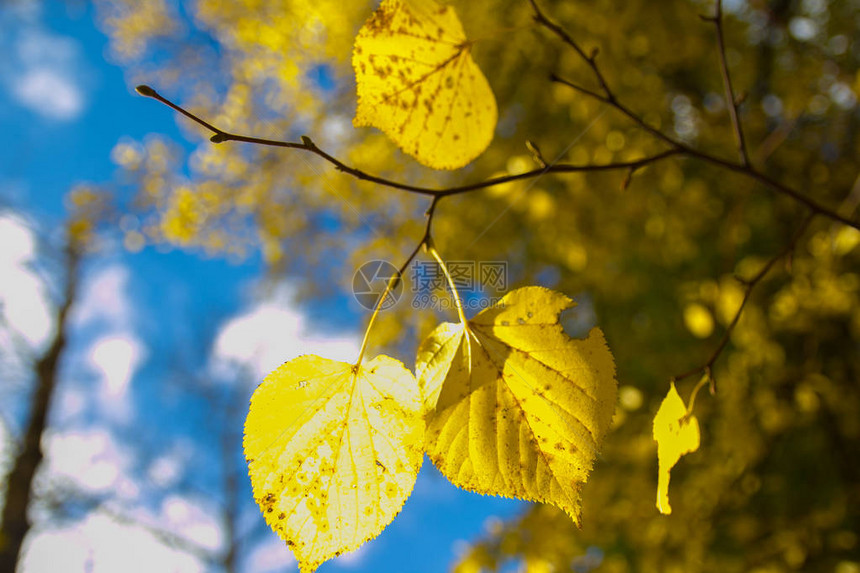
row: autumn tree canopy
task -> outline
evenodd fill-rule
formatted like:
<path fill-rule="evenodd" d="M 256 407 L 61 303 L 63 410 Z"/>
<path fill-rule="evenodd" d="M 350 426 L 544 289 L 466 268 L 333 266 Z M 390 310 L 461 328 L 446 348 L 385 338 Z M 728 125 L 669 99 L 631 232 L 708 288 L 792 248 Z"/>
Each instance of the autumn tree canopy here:
<path fill-rule="evenodd" d="M 271 374 L 252 403 L 245 444 L 258 501 L 307 569 L 375 532 L 355 530 L 343 544 L 324 495 L 336 495 L 348 507 L 370 508 L 376 530 L 396 515 L 423 451 L 451 481 L 468 489 L 547 502 L 489 533 L 455 565 L 459 571 L 493 570 L 508 559 L 520 559 L 529 571 L 723 571 L 855 571 L 860 513 L 860 360 L 858 122 L 859 8 L 851 1 L 551 1 L 427 2 L 216 2 L 182 3 L 101 1 L 100 15 L 116 56 L 143 94 L 177 107 L 196 150 L 182 159 L 176 143 L 157 136 L 118 145 L 113 152 L 135 193 L 126 207 L 137 219 L 124 229 L 127 248 L 156 243 L 236 258 L 261 253 L 274 273 L 296 273 L 313 297 L 348 292 L 355 268 L 367 259 L 389 260 L 404 273 L 414 260 L 507 261 L 511 284 L 505 305 L 467 313 L 450 276 L 451 307 L 417 310 L 405 302 L 367 317 L 373 326 L 354 365 L 314 358 L 297 359 Z M 345 443 L 336 427 L 359 428 L 349 452 L 376 448 L 375 436 L 389 431 L 393 469 L 385 456 L 356 461 L 350 473 L 324 463 Z M 398 501 L 385 508 L 342 493 L 367 482 Z M 297 424 L 272 429 L 272 411 L 304 400 L 313 407 L 283 415 Z M 313 471 L 332 478 L 330 487 L 304 486 Z M 280 457 L 266 455 L 277 437 Z"/>

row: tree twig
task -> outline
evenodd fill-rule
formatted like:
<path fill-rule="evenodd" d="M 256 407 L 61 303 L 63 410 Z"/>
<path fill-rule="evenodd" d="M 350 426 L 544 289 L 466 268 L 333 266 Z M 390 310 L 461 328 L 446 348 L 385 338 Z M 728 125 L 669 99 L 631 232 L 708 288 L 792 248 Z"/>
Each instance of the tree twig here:
<path fill-rule="evenodd" d="M 604 93 L 600 93 L 596 91 L 562 78 L 553 72 L 550 77 L 551 81 L 563 84 L 580 93 L 610 106 L 627 117 L 637 125 L 665 143 L 676 153 L 703 161 L 750 178 L 775 191 L 790 198 L 803 205 L 813 213 L 822 215 L 856 229 L 860 230 L 860 223 L 850 219 L 806 196 L 793 188 L 774 179 L 753 167 L 746 159 L 736 162 L 699 150 L 672 137 L 647 123 L 641 116 L 619 101 L 616 95 L 608 86 L 594 56 L 588 56 L 577 42 L 559 26 L 547 18 L 537 5 L 535 0 L 529 0 L 536 12 L 536 21 L 561 37 L 588 64 Z M 737 103 L 732 99 L 730 109 Z M 741 129 L 738 121 L 736 131 Z"/>
<path fill-rule="evenodd" d="M 231 141 L 243 142 L 266 146 L 294 149 L 313 153 L 327 161 L 337 169 L 358 179 L 407 192 L 440 198 L 495 186 L 520 180 L 536 178 L 548 173 L 601 172 L 623 170 L 638 170 L 648 165 L 684 153 L 678 149 L 671 149 L 636 160 L 602 164 L 573 165 L 569 164 L 555 164 L 518 174 L 495 177 L 471 184 L 441 188 L 430 188 L 395 181 L 367 173 L 361 170 L 347 165 L 318 147 L 308 136 L 301 136 L 301 142 L 291 142 L 267 139 L 228 133 L 213 125 L 161 95 L 149 86 L 142 85 L 135 88 L 140 95 L 155 99 L 209 130 L 215 134 L 209 139 L 215 143 Z"/>
<path fill-rule="evenodd" d="M 705 363 L 674 377 L 673 380 L 679 381 L 701 372 L 712 371 L 714 365 L 726 347 L 740 319 L 744 309 L 757 285 L 763 280 L 777 262 L 793 252 L 799 239 L 801 238 L 816 215 L 810 213 L 796 230 L 791 238 L 781 251 L 768 260 L 761 270 L 748 280 L 738 279 L 743 283 L 745 290 L 743 298 L 734 316 L 714 350 Z M 712 377 L 712 389 L 716 387 Z"/>
<path fill-rule="evenodd" d="M 573 49 L 585 62 L 590 68 L 602 90 L 606 99 L 610 101 L 614 101 L 615 97 L 597 64 L 596 60 L 598 52 L 595 49 L 591 54 L 587 54 L 579 44 L 560 26 L 549 19 L 542 11 L 537 4 L 535 0 L 528 0 L 535 12 L 534 18 L 537 23 L 543 26 L 555 34 L 565 43 Z"/>
<path fill-rule="evenodd" d="M 704 19 L 715 24 L 720 70 L 732 126 L 737 143 L 740 162 L 747 167 L 750 163 L 743 130 L 739 115 L 738 103 L 735 95 L 727 62 L 723 26 L 722 0 L 716 0 L 715 16 Z"/>

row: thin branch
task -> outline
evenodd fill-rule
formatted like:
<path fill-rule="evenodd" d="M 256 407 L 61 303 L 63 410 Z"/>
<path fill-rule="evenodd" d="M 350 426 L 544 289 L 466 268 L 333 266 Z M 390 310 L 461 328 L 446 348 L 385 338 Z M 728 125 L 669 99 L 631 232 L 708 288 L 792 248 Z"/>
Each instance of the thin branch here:
<path fill-rule="evenodd" d="M 535 12 L 534 20 L 545 27 L 556 35 L 579 55 L 591 69 L 594 76 L 601 88 L 607 101 L 614 101 L 615 97 L 613 92 L 609 87 L 603 75 L 596 62 L 598 52 L 595 48 L 589 55 L 582 48 L 563 28 L 546 17 L 537 4 L 535 0 L 528 0 Z"/>
<path fill-rule="evenodd" d="M 548 173 L 599 172 L 622 170 L 636 170 L 684 152 L 678 149 L 672 149 L 636 160 L 594 165 L 579 165 L 561 164 L 549 165 L 523 173 L 496 177 L 470 184 L 441 188 L 423 187 L 395 181 L 367 173 L 361 170 L 347 165 L 318 147 L 308 136 L 301 136 L 301 142 L 290 142 L 233 134 L 220 129 L 164 97 L 149 86 L 142 85 L 135 88 L 140 95 L 155 99 L 209 130 L 214 134 L 209 140 L 215 143 L 235 141 L 267 146 L 294 149 L 310 152 L 322 158 L 339 170 L 361 180 L 367 181 L 391 188 L 422 195 L 436 197 L 444 197 L 491 187 L 515 181 L 536 178 Z"/>
<path fill-rule="evenodd" d="M 734 162 L 694 148 L 672 137 L 647 123 L 643 118 L 618 100 L 617 96 L 609 89 L 598 66 L 595 57 L 586 55 L 584 50 L 562 29 L 564 42 L 574 47 L 575 52 L 586 61 L 604 90 L 605 95 L 565 79 L 553 73 L 550 77 L 551 81 L 563 84 L 580 93 L 610 106 L 621 113 L 650 134 L 670 146 L 670 151 L 703 161 L 750 178 L 777 192 L 790 198 L 803 205 L 813 213 L 822 215 L 856 229 L 860 230 L 860 223 L 850 219 L 806 196 L 794 189 L 768 176 L 755 168 L 747 162 Z M 554 32 L 561 28 L 546 18 L 536 5 L 535 0 L 529 0 L 537 13 L 536 20 Z"/>
<path fill-rule="evenodd" d="M 705 19 L 713 23 L 715 27 L 717 40 L 720 69 L 728 108 L 741 162 L 744 166 L 748 166 L 750 162 L 743 131 L 739 116 L 738 103 L 736 99 L 727 62 L 723 26 L 722 0 L 716 0 L 715 17 Z"/>
<path fill-rule="evenodd" d="M 471 184 L 444 188 L 432 188 L 408 184 L 369 174 L 345 164 L 320 148 L 307 136 L 301 136 L 301 142 L 288 142 L 234 134 L 223 131 L 160 95 L 151 87 L 142 84 L 136 88 L 138 94 L 158 100 L 212 132 L 210 140 L 216 143 L 236 141 L 276 147 L 296 149 L 313 153 L 327 161 L 337 169 L 351 175 L 356 178 L 403 191 L 437 197 L 459 194 L 519 180 L 539 177 L 547 173 L 586 172 L 621 170 L 635 170 L 675 155 L 685 155 L 746 176 L 802 204 L 813 213 L 822 215 L 859 230 L 860 223 L 844 216 L 757 170 L 746 162 L 736 163 L 696 149 L 666 134 L 647 123 L 644 119 L 618 100 L 606 81 L 596 61 L 596 50 L 589 54 L 562 28 L 547 18 L 537 5 L 536 0 L 529 0 L 535 11 L 535 20 L 557 35 L 586 62 L 601 87 L 602 94 L 561 78 L 553 73 L 551 80 L 568 86 L 588 96 L 611 106 L 657 138 L 670 146 L 669 150 L 636 161 L 620 162 L 601 165 L 572 165 L 560 164 L 547 166 L 520 174 L 497 177 Z"/>
<path fill-rule="evenodd" d="M 649 133 L 668 144 L 674 149 L 686 154 L 696 153 L 696 150 L 690 148 L 685 144 L 668 136 L 658 129 L 645 122 L 640 116 L 618 101 L 614 94 L 610 97 L 604 96 L 552 73 L 550 76 L 551 81 L 565 85 L 581 93 L 608 105 L 620 112 Z"/>
<path fill-rule="evenodd" d="M 739 279 L 745 287 L 743 299 L 732 320 L 726 329 L 718 344 L 706 362 L 699 366 L 674 377 L 673 380 L 678 381 L 702 372 L 711 371 L 714 365 L 726 347 L 740 319 L 744 309 L 751 297 L 756 287 L 766 276 L 777 262 L 790 255 L 816 215 L 810 213 L 800 225 L 784 248 L 767 262 L 758 273 L 748 280 Z M 716 385 L 712 383 L 712 392 Z"/>

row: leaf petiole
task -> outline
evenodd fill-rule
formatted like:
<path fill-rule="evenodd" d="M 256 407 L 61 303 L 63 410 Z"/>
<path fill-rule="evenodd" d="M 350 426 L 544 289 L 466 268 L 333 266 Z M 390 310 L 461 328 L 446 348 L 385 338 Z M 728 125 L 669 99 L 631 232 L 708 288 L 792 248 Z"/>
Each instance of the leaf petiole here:
<path fill-rule="evenodd" d="M 391 291 L 397 286 L 401 279 L 403 269 L 400 269 L 396 275 L 391 276 L 373 311 L 365 332 L 357 360 L 354 366 L 357 369 L 361 365 L 368 341 L 370 332 L 374 324 L 375 320 L 381 309 L 382 305 Z"/>
<path fill-rule="evenodd" d="M 437 262 L 440 266 L 448 282 L 457 310 L 460 321 L 462 324 L 467 325 L 467 320 L 464 313 L 461 300 L 452 277 L 450 274 L 448 269 L 432 242 L 427 242 L 427 249 L 430 254 Z"/>
<path fill-rule="evenodd" d="M 687 416 L 691 415 L 693 411 L 696 398 L 699 390 L 707 384 L 712 383 L 713 378 L 712 377 L 711 370 L 708 366 L 704 371 L 703 375 L 692 391 L 688 407 L 687 408 Z"/>

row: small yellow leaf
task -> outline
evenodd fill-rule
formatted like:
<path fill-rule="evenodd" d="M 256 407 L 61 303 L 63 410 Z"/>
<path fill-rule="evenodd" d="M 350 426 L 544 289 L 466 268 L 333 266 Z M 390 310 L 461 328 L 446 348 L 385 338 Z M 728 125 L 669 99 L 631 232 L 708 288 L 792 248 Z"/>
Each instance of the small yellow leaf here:
<path fill-rule="evenodd" d="M 298 560 L 302 573 L 312 573 L 322 562 L 356 548 L 382 531 L 397 516 L 413 487 L 423 458 L 422 443 L 424 424 L 421 417 L 419 392 L 414 376 L 398 361 L 383 355 L 360 367 L 308 355 L 291 360 L 269 374 L 253 395 L 245 427 L 244 447 L 254 494 L 268 524 L 287 542 Z"/>
<path fill-rule="evenodd" d="M 527 287 L 510 292 L 498 304 L 478 314 L 467 325 L 443 323 L 420 345 L 415 369 L 424 395 L 427 424 L 425 450 L 438 469 L 455 485 L 476 492 L 550 503 L 560 507 L 579 523 L 581 487 L 586 481 L 601 441 L 612 420 L 617 392 L 614 362 L 601 331 L 595 327 L 583 341 L 567 337 L 559 323 L 559 313 L 575 303 L 565 296 L 541 287 Z"/>
<path fill-rule="evenodd" d="M 496 101 L 487 80 L 471 57 L 471 46 L 453 9 L 430 0 L 384 0 L 356 37 L 353 55 L 358 101 L 354 125 L 378 127 L 407 153 L 423 164 L 436 169 L 455 169 L 466 165 L 486 149 L 493 137 L 497 120 Z"/>
<path fill-rule="evenodd" d="M 683 455 L 696 451 L 700 444 L 700 433 L 697 418 L 689 413 L 673 382 L 653 421 L 653 436 L 658 445 L 658 485 L 656 506 L 662 514 L 671 514 L 668 496 L 668 492 L 670 477 L 670 471 Z"/>

